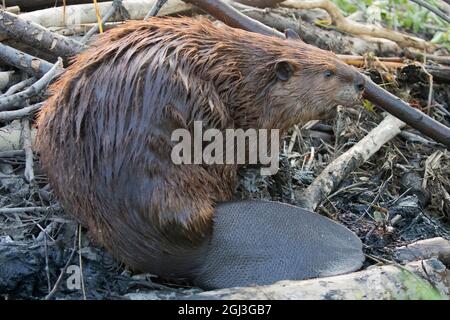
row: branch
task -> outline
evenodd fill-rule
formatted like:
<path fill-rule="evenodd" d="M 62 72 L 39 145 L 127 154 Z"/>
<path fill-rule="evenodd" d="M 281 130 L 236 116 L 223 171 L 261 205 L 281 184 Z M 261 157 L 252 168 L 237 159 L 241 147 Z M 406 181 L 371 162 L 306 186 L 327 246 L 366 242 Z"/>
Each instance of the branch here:
<path fill-rule="evenodd" d="M 445 14 L 445 13 L 434 7 L 430 4 L 424 1 L 420 0 L 412 0 L 410 1 L 414 2 L 420 6 L 421 6 L 425 8 L 433 13 L 440 18 L 448 23 L 450 23 L 450 17 Z"/>
<path fill-rule="evenodd" d="M 122 7 L 122 0 L 114 0 L 111 5 L 111 6 L 105 15 L 103 16 L 101 20 L 101 24 L 103 24 L 109 21 L 114 14 Z M 93 35 L 99 31 L 99 24 L 97 23 L 87 32 L 83 38 L 82 37 L 81 43 L 85 44 Z"/>
<path fill-rule="evenodd" d="M 10 111 L 4 111 L 0 112 L 0 121 L 2 121 L 6 122 L 11 121 L 17 119 L 28 117 L 36 113 L 41 108 L 42 104 L 42 103 L 37 103 L 39 104 L 32 105 L 21 109 Z"/>
<path fill-rule="evenodd" d="M 0 11 L 0 30 L 6 33 L 11 37 L 29 45 L 30 46 L 43 49 L 57 56 L 66 58 L 74 55 L 85 49 L 85 46 L 76 41 L 61 35 L 50 32 L 49 30 L 35 23 L 27 21 L 21 17 L 4 11 Z"/>
<path fill-rule="evenodd" d="M 226 1 L 220 0 L 184 0 L 184 2 L 190 3 L 198 7 L 207 13 L 211 15 L 217 19 L 232 27 L 254 32 L 266 35 L 276 36 L 284 38 L 284 34 L 263 24 L 260 22 L 252 19 L 235 9 Z"/>
<path fill-rule="evenodd" d="M 396 117 L 402 120 L 415 129 L 438 142 L 442 143 L 448 148 L 450 148 L 450 128 L 435 120 L 418 110 L 409 106 L 409 105 L 399 98 L 375 84 L 374 82 L 367 78 L 364 97 Z"/>
<path fill-rule="evenodd" d="M 13 48 L 0 43 L 0 59 L 8 64 L 26 72 L 34 76 L 39 77 L 43 75 L 49 71 L 53 65 L 45 60 L 35 57 L 23 52 Z"/>
<path fill-rule="evenodd" d="M 35 83 L 24 91 L 0 98 L 0 111 L 9 110 L 19 106 L 27 99 L 41 92 L 54 78 L 62 72 L 62 67 L 63 63 L 61 58 L 59 58 L 57 63 L 40 79 Z"/>
<path fill-rule="evenodd" d="M 412 47 L 422 49 L 434 48 L 435 46 L 422 39 L 391 30 L 376 26 L 364 24 L 352 21 L 345 18 L 338 7 L 330 1 L 326 0 L 313 0 L 309 1 L 287 0 L 281 4 L 287 7 L 299 9 L 312 9 L 319 8 L 327 11 L 331 19 L 331 23 L 340 31 L 358 35 L 365 35 L 378 38 L 382 38 L 391 40 L 397 43 L 402 47 Z"/>

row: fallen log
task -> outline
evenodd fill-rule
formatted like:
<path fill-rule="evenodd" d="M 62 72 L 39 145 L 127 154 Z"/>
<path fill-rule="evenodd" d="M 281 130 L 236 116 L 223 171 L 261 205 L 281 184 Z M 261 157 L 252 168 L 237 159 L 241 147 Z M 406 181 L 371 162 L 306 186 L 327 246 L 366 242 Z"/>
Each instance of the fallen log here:
<path fill-rule="evenodd" d="M 438 259 L 430 259 L 422 261 L 415 261 L 404 266 L 390 265 L 369 268 L 363 271 L 338 276 L 300 281 L 281 281 L 271 285 L 250 287 L 230 288 L 203 292 L 189 296 L 180 296 L 179 299 L 203 300 L 207 299 L 218 300 L 341 300 L 403 300 L 407 299 L 414 300 L 424 299 L 429 300 L 448 300 L 449 284 L 447 280 L 448 271 Z M 139 300 L 154 299 L 155 293 L 130 293 L 125 296 L 130 299 Z"/>
<path fill-rule="evenodd" d="M 92 23 L 97 23 L 97 17 L 91 0 L 90 4 L 84 4 L 67 6 L 65 10 L 61 7 L 50 8 L 21 14 L 20 17 L 28 21 L 36 23 L 44 27 L 62 27 L 77 26 Z M 138 20 L 142 20 L 157 0 L 124 0 L 123 5 L 130 15 L 130 19 Z M 185 3 L 180 0 L 168 0 L 168 2 L 163 6 L 158 15 L 167 15 L 179 13 L 192 9 L 192 6 Z M 112 4 L 112 1 L 97 3 L 101 13 L 106 13 Z M 114 16 L 109 20 L 114 22 L 118 20 Z"/>
<path fill-rule="evenodd" d="M 377 85 L 367 78 L 364 97 L 395 116 L 417 130 L 450 148 L 450 128 L 447 127 L 416 109 L 410 107 L 408 104 Z M 284 38 L 284 34 L 268 27 L 258 21 L 251 19 L 232 7 L 227 1 L 219 0 L 185 0 L 185 2 L 192 3 L 216 18 L 233 27 L 242 29 L 253 32 L 280 37 Z"/>
<path fill-rule="evenodd" d="M 63 0 L 31 0 L 33 1 L 27 0 L 6 0 L 6 4 L 9 6 L 19 6 L 22 11 L 28 11 L 46 8 L 55 6 L 55 4 L 60 6 L 63 5 Z M 88 3 L 92 4 L 92 0 L 66 0 L 66 5 L 84 4 L 88 4 Z M 96 0 L 99 2 L 105 2 L 111 0 Z"/>

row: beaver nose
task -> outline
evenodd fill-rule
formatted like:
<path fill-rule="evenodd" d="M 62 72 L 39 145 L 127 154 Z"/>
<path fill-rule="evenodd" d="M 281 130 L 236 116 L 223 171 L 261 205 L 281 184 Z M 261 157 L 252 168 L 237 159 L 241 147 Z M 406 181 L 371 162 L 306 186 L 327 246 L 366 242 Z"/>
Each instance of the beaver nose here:
<path fill-rule="evenodd" d="M 365 79 L 363 77 L 359 76 L 357 78 L 356 76 L 355 83 L 355 87 L 358 92 L 360 92 L 364 90 L 365 86 Z"/>

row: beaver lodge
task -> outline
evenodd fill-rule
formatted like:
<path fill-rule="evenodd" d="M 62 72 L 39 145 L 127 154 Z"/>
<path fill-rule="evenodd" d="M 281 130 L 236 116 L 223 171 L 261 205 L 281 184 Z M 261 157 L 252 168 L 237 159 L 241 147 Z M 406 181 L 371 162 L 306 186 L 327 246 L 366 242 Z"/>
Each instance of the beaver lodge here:
<path fill-rule="evenodd" d="M 450 5 L 445 1 L 414 1 L 383 7 L 378 1 L 210 0 L 96 0 L 37 1 L 3 0 L 0 17 L 0 299 L 52 300 L 109 299 L 156 300 L 181 299 L 448 299 L 450 256 Z M 333 225 L 349 237 L 331 243 L 326 232 L 313 251 L 305 254 L 313 271 L 280 283 L 276 267 L 270 275 L 253 260 L 241 268 L 240 256 L 219 261 L 226 267 L 212 270 L 209 260 L 203 265 L 201 281 L 191 281 L 200 261 L 210 254 L 211 243 L 224 244 L 228 232 L 215 237 L 228 209 L 217 203 L 253 203 L 280 202 L 315 213 L 311 218 L 312 232 Z M 170 172 L 166 161 L 172 145 L 163 136 L 173 129 L 186 128 L 199 117 L 214 129 L 243 129 L 280 128 L 282 134 L 275 160 L 279 164 L 273 174 L 262 176 L 259 164 L 245 164 L 230 171 L 217 164 L 214 179 L 202 180 L 202 171 Z M 279 227 L 269 224 L 264 226 L 264 236 L 242 223 L 243 242 L 232 242 L 238 246 L 265 244 Z M 138 205 L 147 191 L 155 201 L 151 204 L 152 226 L 145 230 L 142 220 L 130 221 L 127 211 L 143 209 Z M 140 255 L 143 230 L 156 231 L 142 242 L 153 251 L 159 266 Z M 181 251 L 180 239 L 204 251 Z M 258 253 L 282 251 L 283 242 L 272 249 L 258 247 Z M 150 184 L 140 178 L 149 172 L 157 176 Z M 339 260 L 339 249 L 331 255 L 333 246 L 341 248 L 348 260 Z M 149 101 L 154 105 L 163 104 L 157 110 L 140 107 Z M 160 216 L 161 208 L 174 208 L 172 215 Z M 251 285 L 253 270 L 262 285 Z M 113 212 L 121 212 L 117 220 L 108 217 Z M 299 89 L 291 85 L 298 76 Z M 200 213 L 192 219 L 189 209 Z M 124 109 L 114 114 L 116 104 Z M 165 246 L 155 243 L 165 238 Z"/>

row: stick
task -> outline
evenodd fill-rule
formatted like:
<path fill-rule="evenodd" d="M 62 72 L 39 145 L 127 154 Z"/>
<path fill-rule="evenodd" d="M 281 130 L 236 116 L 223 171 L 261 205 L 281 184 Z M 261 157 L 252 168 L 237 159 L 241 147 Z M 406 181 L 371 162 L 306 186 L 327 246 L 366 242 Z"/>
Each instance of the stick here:
<path fill-rule="evenodd" d="M 443 20 L 448 23 L 450 23 L 450 17 L 445 14 L 445 13 L 434 7 L 430 4 L 424 1 L 420 0 L 412 0 L 410 1 L 414 2 L 420 6 L 424 7 L 425 8 L 430 11 Z"/>
<path fill-rule="evenodd" d="M 53 33 L 41 26 L 35 23 L 26 20 L 21 17 L 4 11 L 0 11 L 0 30 L 6 33 L 11 37 L 29 45 L 30 46 L 43 49 L 57 56 L 66 58 L 74 55 L 85 49 L 84 45 L 76 41 L 61 35 Z"/>
<path fill-rule="evenodd" d="M 161 9 L 167 2 L 167 0 L 157 0 L 145 17 L 144 20 L 148 19 L 150 17 L 156 16 Z"/>
<path fill-rule="evenodd" d="M 0 98 L 3 97 L 11 95 L 31 85 L 35 82 L 36 82 L 36 78 L 32 77 L 31 77 L 16 84 L 10 87 L 4 94 L 0 96 Z"/>
<path fill-rule="evenodd" d="M 300 197 L 299 201 L 302 207 L 314 211 L 321 202 L 338 187 L 345 177 L 361 165 L 375 153 L 387 142 L 397 135 L 405 124 L 401 120 L 389 115 L 375 128 L 365 137 L 355 145 L 328 165 L 313 182 L 308 188 L 304 190 Z"/>
<path fill-rule="evenodd" d="M 0 59 L 6 63 L 30 74 L 37 77 L 40 77 L 49 71 L 53 65 L 45 60 L 35 57 L 13 48 L 0 43 Z"/>
<path fill-rule="evenodd" d="M 58 75 L 62 72 L 62 60 L 63 59 L 59 58 L 57 63 L 40 79 L 30 87 L 23 91 L 6 97 L 0 98 L 0 111 L 9 110 L 19 106 L 27 99 L 39 93 L 46 88 L 49 83 Z"/>
<path fill-rule="evenodd" d="M 99 32 L 101 26 L 109 20 L 122 5 L 122 0 L 114 0 L 111 5 L 106 14 L 102 17 L 101 21 L 93 26 L 86 34 L 83 38 L 82 37 L 81 43 L 85 44 L 95 33 Z"/>

